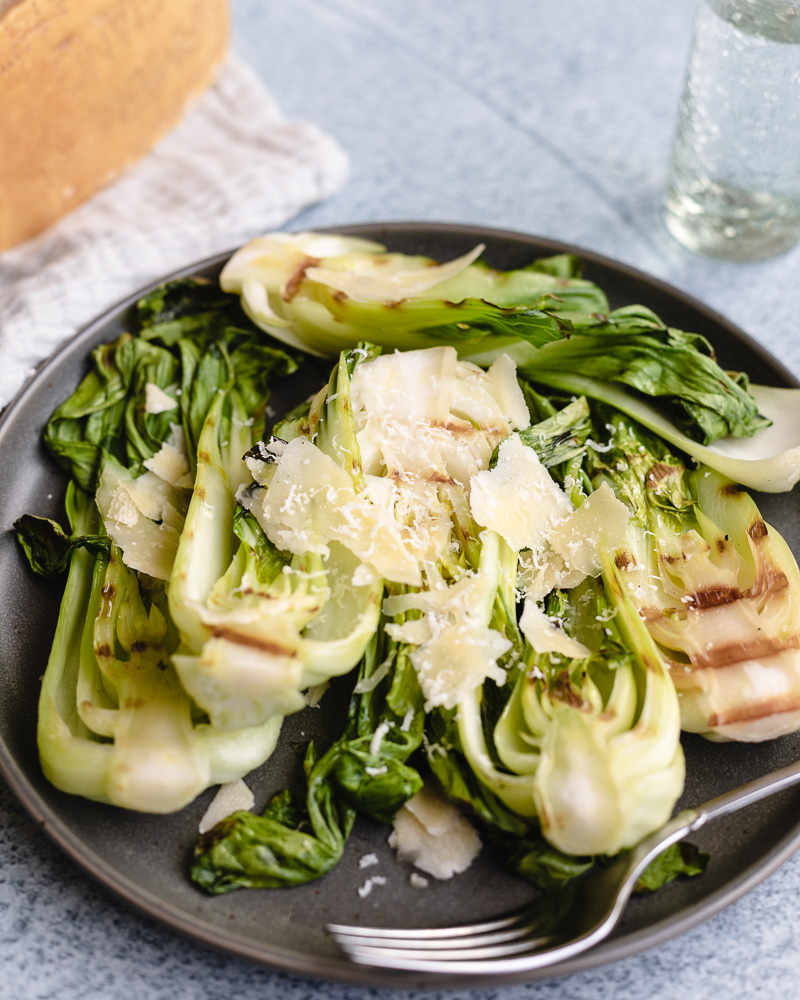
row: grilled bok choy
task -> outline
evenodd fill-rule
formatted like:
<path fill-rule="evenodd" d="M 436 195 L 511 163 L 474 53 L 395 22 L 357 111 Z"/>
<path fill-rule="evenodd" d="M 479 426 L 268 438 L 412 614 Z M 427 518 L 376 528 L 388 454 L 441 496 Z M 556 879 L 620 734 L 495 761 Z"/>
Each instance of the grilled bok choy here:
<path fill-rule="evenodd" d="M 261 815 L 240 810 L 201 837 L 191 875 L 207 892 L 296 884 L 321 876 L 339 861 L 358 812 L 387 823 L 430 778 L 474 819 L 516 872 L 548 889 L 631 845 L 667 819 L 684 785 L 680 727 L 715 738 L 761 740 L 800 728 L 798 570 L 793 555 L 742 488 L 788 491 L 800 477 L 797 391 L 751 387 L 745 375 L 723 371 L 704 337 L 670 328 L 641 304 L 612 310 L 601 288 L 581 277 L 578 260 L 563 254 L 505 272 L 491 268 L 478 248 L 448 263 L 388 251 L 378 243 L 330 234 L 265 235 L 234 254 L 216 283 L 190 279 L 165 284 L 138 303 L 133 332 L 95 351 L 90 374 L 47 424 L 46 444 L 69 473 L 69 532 L 42 518 L 21 517 L 16 531 L 34 569 L 52 574 L 68 569 L 66 590 L 40 703 L 39 744 L 45 774 L 61 789 L 142 811 L 179 810 L 207 786 L 245 776 L 271 755 L 285 715 L 299 711 L 337 677 L 350 675 L 350 712 L 331 746 L 307 748 L 302 788 L 274 792 Z M 268 414 L 269 384 L 292 375 L 306 354 L 331 361 L 329 379 L 278 421 Z M 689 868 L 673 857 L 650 880 L 651 886 Z"/>
<path fill-rule="evenodd" d="M 52 572 L 67 561 L 69 572 L 53 647 L 43 680 L 39 710 L 38 740 L 43 769 L 53 784 L 66 791 L 140 811 L 159 813 L 180 810 L 207 787 L 242 777 L 271 755 L 280 732 L 280 716 L 226 728 L 214 724 L 181 683 L 174 659 L 181 639 L 169 605 L 170 582 L 195 481 L 202 427 L 215 421 L 232 434 L 231 461 L 252 442 L 253 424 L 263 416 L 270 373 L 283 377 L 297 366 L 288 355 L 267 345 L 236 304 L 210 283 L 189 281 L 158 290 L 138 303 L 139 336 L 126 335 L 94 352 L 92 367 L 75 393 L 57 409 L 47 426 L 45 443 L 72 475 L 66 504 L 72 534 L 68 537 L 49 520 L 26 517 L 17 522 L 17 531 L 41 571 Z M 195 568 L 213 572 L 225 564 L 234 540 L 234 501 L 214 511 L 218 533 Z"/>
<path fill-rule="evenodd" d="M 612 430 L 608 450 L 587 452 L 587 470 L 595 487 L 607 482 L 632 510 L 624 543 L 614 556 L 627 592 L 655 640 L 669 660 L 672 679 L 679 694 L 683 729 L 715 737 L 757 742 L 796 731 L 800 725 L 800 572 L 794 557 L 779 532 L 764 522 L 753 499 L 731 480 L 702 465 L 690 470 L 663 442 L 619 412 L 606 412 L 606 422 Z"/>

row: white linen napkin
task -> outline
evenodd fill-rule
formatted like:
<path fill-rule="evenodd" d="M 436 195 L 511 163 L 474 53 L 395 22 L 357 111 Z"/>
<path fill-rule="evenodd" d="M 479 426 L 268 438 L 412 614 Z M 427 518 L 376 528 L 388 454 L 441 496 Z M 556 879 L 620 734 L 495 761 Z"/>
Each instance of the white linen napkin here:
<path fill-rule="evenodd" d="M 214 86 L 205 93 L 170 134 L 116 182 L 36 238 L 0 254 L 0 408 L 5 406 L 38 364 L 65 340 L 103 311 L 152 280 L 201 259 L 236 246 L 252 236 L 280 227 L 305 207 L 336 192 L 348 174 L 348 156 L 334 139 L 311 123 L 287 121 L 255 73 L 237 58 L 231 56 Z"/>

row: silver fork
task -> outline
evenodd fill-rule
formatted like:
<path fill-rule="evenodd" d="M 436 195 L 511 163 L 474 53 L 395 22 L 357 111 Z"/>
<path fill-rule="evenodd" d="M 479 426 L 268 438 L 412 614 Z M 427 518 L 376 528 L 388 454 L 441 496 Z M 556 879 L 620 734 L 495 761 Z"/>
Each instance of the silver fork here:
<path fill-rule="evenodd" d="M 800 782 L 800 760 L 695 807 L 683 810 L 614 863 L 570 883 L 560 891 L 537 898 L 533 902 L 496 919 L 460 926 L 410 929 L 376 928 L 331 924 L 326 928 L 347 956 L 356 963 L 391 969 L 450 974 L 501 974 L 527 972 L 564 961 L 596 945 L 610 934 L 621 916 L 640 875 L 658 854 L 716 817 L 731 813 Z"/>

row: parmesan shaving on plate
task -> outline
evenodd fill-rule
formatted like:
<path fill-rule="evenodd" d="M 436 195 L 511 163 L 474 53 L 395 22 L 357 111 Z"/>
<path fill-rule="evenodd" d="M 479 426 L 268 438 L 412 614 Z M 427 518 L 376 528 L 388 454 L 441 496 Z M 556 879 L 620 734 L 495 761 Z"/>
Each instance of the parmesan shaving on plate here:
<path fill-rule="evenodd" d="M 411 862 L 415 867 L 440 880 L 446 880 L 467 870 L 480 851 L 481 842 L 474 828 L 461 812 L 445 800 L 431 786 L 425 786 L 401 808 L 395 817 L 388 844 L 397 850 L 399 860 Z"/>
<path fill-rule="evenodd" d="M 200 821 L 198 829 L 200 834 L 204 834 L 222 820 L 240 810 L 249 811 L 254 807 L 255 800 L 252 792 L 242 779 L 238 779 L 221 785 Z"/>
<path fill-rule="evenodd" d="M 443 484 L 455 482 L 466 488 L 471 475 L 487 467 L 495 446 L 513 430 L 529 426 L 529 417 L 522 393 L 516 381 L 514 365 L 508 358 L 501 358 L 486 372 L 471 363 L 460 361 L 453 347 L 439 347 L 384 355 L 357 366 L 351 384 L 354 419 L 364 472 L 408 483 L 420 480 Z"/>

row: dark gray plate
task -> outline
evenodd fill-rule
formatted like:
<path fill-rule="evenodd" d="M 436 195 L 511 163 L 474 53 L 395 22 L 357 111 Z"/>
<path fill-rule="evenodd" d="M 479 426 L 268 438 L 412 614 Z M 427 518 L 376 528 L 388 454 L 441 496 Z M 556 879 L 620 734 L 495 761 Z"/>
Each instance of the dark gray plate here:
<path fill-rule="evenodd" d="M 208 945 L 298 974 L 383 986 L 453 985 L 460 980 L 382 972 L 352 965 L 341 957 L 323 930 L 326 921 L 428 926 L 493 915 L 531 896 L 528 886 L 506 873 L 487 849 L 465 876 L 420 890 L 409 887 L 409 867 L 399 864 L 386 844 L 386 829 L 360 821 L 338 869 L 315 884 L 286 890 L 240 892 L 216 899 L 201 894 L 187 879 L 188 860 L 210 792 L 179 814 L 168 817 L 140 816 L 59 793 L 42 778 L 35 743 L 35 718 L 38 690 L 58 612 L 60 586 L 34 578 L 25 568 L 8 528 L 23 511 L 60 518 L 64 479 L 40 446 L 41 429 L 53 408 L 73 390 L 85 370 L 88 350 L 115 337 L 126 325 L 133 296 L 88 326 L 39 370 L 5 412 L 0 423 L 0 599 L 4 613 L 0 617 L 0 770 L 24 806 L 69 856 L 134 906 Z M 702 829 L 694 841 L 713 856 L 704 877 L 673 883 L 654 895 L 633 900 L 613 937 L 583 957 L 537 974 L 503 978 L 504 982 L 561 974 L 602 964 L 654 946 L 708 917 L 759 883 L 800 845 L 800 790 L 789 791 Z M 393 249 L 447 259 L 485 241 L 487 258 L 497 267 L 519 266 L 538 256 L 565 251 L 578 252 L 585 260 L 585 274 L 607 290 L 614 306 L 637 301 L 651 306 L 668 324 L 708 335 L 725 366 L 748 371 L 754 381 L 779 385 L 798 385 L 790 373 L 723 318 L 674 289 L 613 261 L 552 242 L 507 232 L 435 224 L 389 224 L 341 229 L 387 243 Z M 713 744 L 696 738 L 685 739 L 688 777 L 683 803 L 698 802 L 795 759 L 800 751 L 800 737 L 790 737 L 760 745 Z M 287 721 L 278 753 L 249 780 L 260 805 L 299 772 L 298 747 L 312 736 L 323 742 L 338 698 L 326 696 L 325 709 L 309 710 Z M 767 519 L 782 531 L 795 552 L 800 552 L 797 496 L 757 497 Z M 220 257 L 180 271 L 216 276 L 225 258 Z M 388 879 L 362 900 L 356 889 L 375 873 Z M 380 865 L 361 870 L 358 859 L 374 851 Z M 309 385 L 286 385 L 286 396 L 306 394 Z M 473 978 L 470 986 L 493 981 Z"/>

